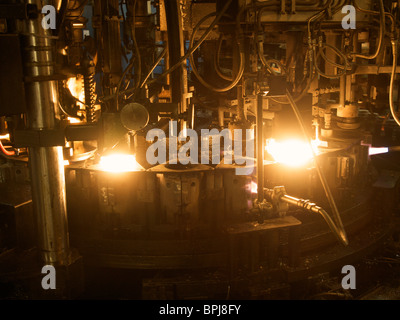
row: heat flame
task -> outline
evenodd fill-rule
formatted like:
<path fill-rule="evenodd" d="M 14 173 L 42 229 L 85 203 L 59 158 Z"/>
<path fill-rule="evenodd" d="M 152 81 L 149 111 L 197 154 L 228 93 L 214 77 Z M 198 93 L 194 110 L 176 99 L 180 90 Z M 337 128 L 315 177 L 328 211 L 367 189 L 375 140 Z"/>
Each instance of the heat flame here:
<path fill-rule="evenodd" d="M 276 141 L 273 139 L 268 139 L 266 145 L 265 149 L 273 158 L 276 162 L 292 167 L 300 167 L 308 164 L 314 157 L 314 153 L 318 155 L 318 150 L 319 140 L 312 140 L 312 147 L 311 149 L 310 144 L 302 140 L 295 139 L 291 139 L 283 141 Z"/>
<path fill-rule="evenodd" d="M 103 156 L 101 157 L 99 165 L 100 170 L 108 172 L 118 173 L 125 172 L 141 171 L 145 169 L 136 161 L 135 155 L 121 154 L 110 154 L 112 155 Z"/>

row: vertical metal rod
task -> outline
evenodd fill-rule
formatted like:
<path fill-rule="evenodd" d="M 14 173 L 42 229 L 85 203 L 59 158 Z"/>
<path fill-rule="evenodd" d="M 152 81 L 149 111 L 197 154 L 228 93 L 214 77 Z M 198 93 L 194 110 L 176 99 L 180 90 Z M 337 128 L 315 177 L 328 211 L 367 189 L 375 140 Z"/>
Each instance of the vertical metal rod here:
<path fill-rule="evenodd" d="M 166 17 L 168 38 L 168 45 L 170 65 L 174 65 L 180 61 L 181 57 L 185 55 L 184 41 L 181 11 L 180 8 L 180 2 L 177 0 L 171 0 L 169 1 L 164 1 Z M 184 113 L 187 109 L 187 95 L 188 91 L 187 84 L 187 74 L 184 61 L 183 60 L 178 69 L 171 73 L 171 94 L 172 102 L 180 104 L 178 113 Z"/>
<path fill-rule="evenodd" d="M 258 196 L 258 201 L 261 203 L 264 199 L 264 154 L 263 128 L 263 97 L 260 92 L 257 97 L 257 111 L 256 118 L 257 116 L 256 125 L 257 134 L 256 138 L 257 144 L 257 149 L 256 153 L 257 157 L 257 174 Z"/>
<path fill-rule="evenodd" d="M 65 182 L 62 147 L 29 147 L 29 162 L 31 174 L 32 195 L 38 231 L 38 245 L 44 264 L 64 265 L 68 262 L 69 252 L 69 243 L 66 210 L 66 203 Z M 54 64 L 52 54 L 53 49 L 50 30 L 45 30 L 41 24 L 41 15 L 38 19 L 26 21 L 24 25 L 23 49 L 24 53 L 24 70 L 26 76 L 52 76 L 54 72 Z M 56 81 L 27 82 L 25 86 L 27 101 L 29 101 L 27 115 L 27 127 L 33 130 L 52 129 L 57 127 L 56 118 L 58 103 Z M 37 4 L 41 10 L 41 1 L 28 0 L 28 3 Z"/>
<path fill-rule="evenodd" d="M 343 108 L 345 107 L 346 95 L 346 76 L 341 76 L 340 79 L 340 86 L 339 103 L 340 107 Z"/>

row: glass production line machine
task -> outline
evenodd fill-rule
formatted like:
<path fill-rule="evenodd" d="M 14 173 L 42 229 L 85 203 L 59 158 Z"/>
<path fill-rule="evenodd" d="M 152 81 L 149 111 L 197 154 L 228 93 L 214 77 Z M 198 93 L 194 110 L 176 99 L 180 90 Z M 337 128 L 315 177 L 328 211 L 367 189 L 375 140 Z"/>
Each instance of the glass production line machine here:
<path fill-rule="evenodd" d="M 258 1 L 252 0 L 156 0 L 98 0 L 8 1 L 0 3 L 0 105 L 1 155 L 0 178 L 0 295 L 6 299 L 44 298 L 226 299 L 266 299 L 359 298 L 368 284 L 357 283 L 359 291 L 343 292 L 340 277 L 342 266 L 355 265 L 376 251 L 395 246 L 398 240 L 398 218 L 400 122 L 398 114 L 398 66 L 399 5 L 397 1 L 295 0 Z M 41 287 L 44 265 L 53 265 L 57 273 L 57 288 L 51 291 Z M 367 271 L 369 281 L 375 276 Z"/>

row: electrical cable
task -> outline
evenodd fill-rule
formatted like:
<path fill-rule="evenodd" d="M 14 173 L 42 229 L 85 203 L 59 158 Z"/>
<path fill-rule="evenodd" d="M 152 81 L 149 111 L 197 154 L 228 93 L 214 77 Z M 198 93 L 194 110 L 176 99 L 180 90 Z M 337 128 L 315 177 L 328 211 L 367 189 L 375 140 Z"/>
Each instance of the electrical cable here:
<path fill-rule="evenodd" d="M 134 61 L 135 61 L 134 57 L 132 56 L 129 64 L 124 71 L 117 85 L 116 90 L 115 97 L 116 95 L 116 109 L 118 112 L 119 108 L 119 91 L 122 84 L 123 80 L 128 72 L 131 70 L 134 65 Z"/>
<path fill-rule="evenodd" d="M 140 86 L 140 88 L 144 88 L 143 87 L 150 76 L 154 70 L 165 56 L 167 52 L 167 50 L 165 47 L 162 52 L 157 59 L 150 70 L 149 71 L 145 78 Z"/>
<path fill-rule="evenodd" d="M 188 50 L 186 54 L 174 65 L 165 71 L 155 79 L 152 80 L 147 83 L 149 85 L 157 81 L 171 73 L 178 68 L 191 55 L 197 50 L 211 32 L 215 26 L 217 24 L 228 8 L 233 0 L 228 0 L 220 12 L 213 21 L 196 44 Z"/>
<path fill-rule="evenodd" d="M 338 68 L 346 70 L 351 70 L 347 59 L 343 53 L 341 52 L 335 47 L 329 44 L 324 43 L 320 48 L 319 46 L 319 53 L 321 56 L 325 61 L 326 62 Z M 324 52 L 324 48 L 325 48 L 328 47 L 332 49 L 334 51 L 344 60 L 346 65 L 342 65 L 335 62 L 331 60 L 327 57 L 326 56 Z"/>
<path fill-rule="evenodd" d="M 245 64 L 244 60 L 245 58 L 244 54 L 244 50 L 240 49 L 240 55 L 239 70 L 235 77 L 230 84 L 222 88 L 218 88 L 206 82 L 198 72 L 196 65 L 194 61 L 193 54 L 189 54 L 189 59 L 192 67 L 192 71 L 201 84 L 207 88 L 213 91 L 221 93 L 231 90 L 240 80 L 243 75 L 244 71 Z M 211 17 L 218 13 L 210 13 L 201 19 L 198 23 L 193 30 L 190 40 L 189 46 L 192 47 L 194 40 L 196 34 L 202 23 Z M 239 48 L 240 47 L 241 43 L 238 43 Z"/>
<path fill-rule="evenodd" d="M 220 55 L 222 44 L 223 38 L 224 38 L 222 33 L 221 33 L 218 40 L 217 45 L 217 49 L 214 61 L 214 65 L 217 75 L 221 78 L 228 81 L 232 81 L 233 78 L 232 75 L 230 76 L 225 75 L 221 70 L 220 63 L 219 65 Z"/>
<path fill-rule="evenodd" d="M 139 48 L 136 39 L 136 33 L 135 29 L 136 19 L 136 8 L 137 0 L 134 0 L 133 4 L 132 15 L 132 26 L 128 26 L 130 31 L 132 40 L 134 45 L 136 55 L 135 58 L 132 54 L 131 60 L 129 64 L 124 71 L 118 84 L 117 85 L 115 94 L 116 100 L 116 110 L 119 111 L 119 95 L 120 89 L 122 82 L 126 75 L 133 67 L 136 60 L 137 60 L 137 80 L 135 84 L 134 92 L 139 88 L 141 80 L 141 72 L 142 74 L 141 65 L 141 57 Z M 124 13 L 121 8 L 123 17 Z"/>
<path fill-rule="evenodd" d="M 370 14 L 379 15 L 380 13 L 380 12 L 369 10 L 361 8 L 357 5 L 356 1 L 354 0 L 353 2 L 355 9 L 361 12 Z M 391 21 L 391 32 L 394 33 L 395 29 L 395 19 L 393 15 L 389 12 L 386 12 L 385 10 L 385 16 L 389 17 L 389 18 Z"/>
<path fill-rule="evenodd" d="M 396 71 L 398 56 L 397 50 L 398 48 L 398 41 L 393 39 L 391 41 L 392 45 L 393 59 L 393 65 L 391 75 L 389 93 L 389 103 L 391 114 L 396 123 L 400 126 L 400 119 L 396 113 L 396 111 L 394 107 L 394 103 L 393 98 L 394 100 L 393 94 L 394 88 L 394 80 Z"/>
<path fill-rule="evenodd" d="M 341 72 L 336 75 L 329 75 L 322 71 L 320 69 L 317 62 L 318 58 L 320 55 L 320 50 L 317 55 L 316 50 L 316 49 L 314 46 L 313 48 L 314 66 L 317 73 L 323 77 L 330 79 L 336 79 L 341 77 L 345 75 L 346 73 L 347 68 L 348 64 L 347 59 L 344 57 L 345 66 Z M 327 46 L 327 44 L 324 44 L 324 46 Z"/>

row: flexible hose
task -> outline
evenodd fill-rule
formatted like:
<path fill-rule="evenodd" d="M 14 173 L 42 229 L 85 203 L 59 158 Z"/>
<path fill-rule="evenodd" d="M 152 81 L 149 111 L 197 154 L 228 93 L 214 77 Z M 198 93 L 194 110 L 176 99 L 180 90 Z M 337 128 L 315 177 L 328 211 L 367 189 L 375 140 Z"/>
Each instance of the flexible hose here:
<path fill-rule="evenodd" d="M 14 151 L 10 151 L 6 150 L 2 143 L 1 139 L 0 141 L 0 149 L 4 155 L 8 156 L 12 156 L 16 154 L 15 153 Z"/>
<path fill-rule="evenodd" d="M 192 67 L 192 71 L 201 84 L 207 88 L 213 91 L 221 93 L 231 90 L 240 80 L 243 75 L 245 66 L 245 62 L 244 61 L 245 57 L 244 50 L 240 49 L 240 55 L 239 70 L 235 77 L 230 84 L 222 88 L 218 88 L 206 82 L 198 72 L 196 65 L 194 61 L 193 54 L 190 54 L 189 57 L 190 63 Z M 193 46 L 195 35 L 197 34 L 198 30 L 203 22 L 217 13 L 210 13 L 201 19 L 198 23 L 193 30 L 190 40 L 189 47 Z M 241 45 L 239 42 L 239 46 Z"/>
<path fill-rule="evenodd" d="M 179 61 L 174 65 L 165 71 L 155 79 L 148 81 L 142 83 L 142 88 L 145 84 L 150 85 L 158 81 L 174 71 L 181 66 L 182 63 L 186 62 L 190 55 L 194 53 L 200 46 L 205 40 L 219 21 L 226 11 L 233 0 L 228 0 L 225 4 L 220 13 L 216 17 L 198 41 L 193 47 L 190 47 L 185 55 L 181 57 Z M 116 92 L 115 96 L 118 96 L 122 94 L 129 94 L 137 90 L 136 88 L 126 89 L 123 93 Z M 108 99 L 103 99 L 106 100 Z"/>
<path fill-rule="evenodd" d="M 351 69 L 349 65 L 348 61 L 345 55 L 341 52 L 335 47 L 329 44 L 325 43 L 319 48 L 319 54 L 325 61 L 326 62 L 340 69 L 349 70 Z M 342 58 L 345 64 L 346 65 L 342 65 L 335 62 L 331 60 L 325 55 L 324 50 L 326 48 L 331 48 L 338 56 Z"/>
<path fill-rule="evenodd" d="M 234 77 L 225 75 L 221 70 L 220 64 L 219 63 L 221 47 L 222 47 L 223 35 L 222 33 L 221 33 L 217 43 L 217 49 L 214 61 L 214 64 L 215 70 L 218 76 L 223 79 L 228 81 L 232 81 L 233 78 Z"/>
<path fill-rule="evenodd" d="M 347 238 L 341 218 L 338 210 L 333 196 L 330 189 L 329 185 L 323 172 L 319 164 L 318 159 L 313 148 L 311 144 L 311 140 L 308 134 L 301 114 L 293 98 L 287 89 L 286 94 L 288 99 L 302 130 L 304 137 L 309 144 L 312 151 L 315 162 L 315 166 L 320 180 L 327 198 L 331 207 L 336 223 L 344 238 L 347 240 Z"/>
<path fill-rule="evenodd" d="M 336 75 L 329 75 L 324 72 L 321 71 L 318 65 L 317 60 L 321 53 L 321 51 L 319 51 L 317 55 L 316 50 L 314 46 L 313 50 L 314 64 L 315 69 L 319 75 L 329 79 L 336 79 L 341 77 L 345 75 L 346 74 L 347 66 L 347 60 L 348 59 L 344 58 L 345 64 L 345 66 L 341 72 Z M 324 45 L 327 46 L 327 44 Z"/>
<path fill-rule="evenodd" d="M 396 111 L 394 107 L 393 97 L 394 85 L 394 80 L 396 71 L 398 56 L 397 52 L 398 46 L 398 41 L 396 40 L 392 40 L 391 43 L 392 43 L 393 59 L 393 64 L 390 82 L 389 97 L 389 101 L 390 109 L 392 116 L 396 123 L 400 126 L 400 119 L 396 113 Z"/>
<path fill-rule="evenodd" d="M 140 86 L 140 88 L 144 88 L 143 87 L 154 70 L 164 57 L 165 56 L 167 52 L 166 48 L 164 48 L 164 49 L 157 59 L 153 66 L 152 67 L 149 71 L 145 78 Z"/>
<path fill-rule="evenodd" d="M 383 39 L 384 41 L 385 29 L 385 12 L 383 2 L 383 0 L 379 0 L 380 16 L 380 33 L 378 45 L 377 49 L 375 53 L 371 55 L 365 55 L 357 53 L 351 53 L 352 56 L 366 59 L 371 60 L 376 58 L 380 52 L 382 47 Z"/>
<path fill-rule="evenodd" d="M 148 82 L 148 86 L 149 85 L 155 82 L 171 73 L 178 68 L 179 68 L 182 63 L 186 61 L 186 59 L 196 51 L 205 40 L 206 38 L 211 32 L 215 26 L 217 24 L 228 8 L 233 0 L 228 0 L 220 12 L 213 21 L 196 44 L 192 47 L 188 47 L 190 48 L 186 54 L 174 65 L 168 69 L 163 72 L 158 78 Z"/>
<path fill-rule="evenodd" d="M 353 1 L 353 2 L 355 9 L 361 12 L 370 14 L 379 15 L 380 13 L 380 12 L 369 10 L 361 8 L 357 5 L 356 1 Z M 389 12 L 385 12 L 385 16 L 389 17 L 389 18 L 391 21 L 391 32 L 393 33 L 395 30 L 395 20 L 394 16 L 390 13 Z"/>

